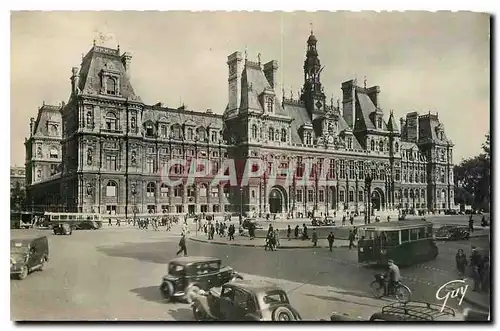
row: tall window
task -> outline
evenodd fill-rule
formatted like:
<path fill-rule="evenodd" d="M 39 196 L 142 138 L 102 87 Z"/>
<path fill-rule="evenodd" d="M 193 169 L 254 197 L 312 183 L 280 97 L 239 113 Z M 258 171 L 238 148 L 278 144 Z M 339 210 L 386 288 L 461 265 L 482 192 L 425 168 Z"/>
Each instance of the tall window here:
<path fill-rule="evenodd" d="M 219 196 L 219 188 L 217 187 L 212 187 L 210 193 L 211 191 L 211 198 L 218 198 Z"/>
<path fill-rule="evenodd" d="M 272 141 L 273 139 L 274 141 L 274 130 L 273 128 L 269 128 L 268 140 Z"/>
<path fill-rule="evenodd" d="M 107 170 L 117 171 L 117 163 L 116 156 L 114 155 L 107 155 L 106 158 L 106 166 Z"/>
<path fill-rule="evenodd" d="M 155 183 L 151 182 L 147 184 L 146 195 L 148 197 L 154 197 L 155 195 L 156 186 Z"/>
<path fill-rule="evenodd" d="M 348 199 L 349 197 L 349 202 L 353 202 L 354 200 L 354 191 L 349 191 L 349 195 Z"/>
<path fill-rule="evenodd" d="M 193 140 L 193 130 L 192 128 L 188 128 L 187 131 L 187 140 Z"/>
<path fill-rule="evenodd" d="M 307 132 L 306 135 L 305 144 L 307 145 L 311 145 L 312 143 L 312 134 L 309 132 Z"/>
<path fill-rule="evenodd" d="M 151 158 L 147 158 L 146 162 L 147 172 L 152 173 L 154 172 L 154 160 Z"/>
<path fill-rule="evenodd" d="M 176 124 L 171 127 L 172 137 L 173 139 L 177 140 L 181 140 L 182 136 L 181 134 L 181 130 L 180 126 Z"/>
<path fill-rule="evenodd" d="M 381 139 L 379 142 L 379 151 L 383 152 L 384 150 L 384 143 Z"/>
<path fill-rule="evenodd" d="M 223 193 L 226 198 L 228 198 L 230 194 L 230 188 L 229 184 L 225 184 L 227 185 L 224 185 L 223 189 Z"/>
<path fill-rule="evenodd" d="M 281 140 L 282 142 L 286 142 L 287 140 L 287 133 L 286 129 L 282 128 L 284 129 L 281 129 Z"/>
<path fill-rule="evenodd" d="M 162 183 L 160 189 L 160 196 L 163 197 L 168 197 L 169 195 L 169 187 L 164 183 Z"/>
<path fill-rule="evenodd" d="M 335 161 L 334 159 L 330 159 L 328 172 L 328 176 L 331 178 L 334 178 L 335 176 Z"/>
<path fill-rule="evenodd" d="M 363 202 L 364 198 L 363 199 L 364 195 L 364 191 L 359 191 L 358 194 L 358 200 L 359 202 Z"/>
<path fill-rule="evenodd" d="M 395 152 L 398 153 L 399 151 L 399 144 L 396 142 L 394 146 L 395 148 Z"/>
<path fill-rule="evenodd" d="M 146 130 L 145 135 L 148 137 L 153 137 L 154 135 L 154 128 L 152 123 L 150 122 L 149 121 L 146 125 Z"/>
<path fill-rule="evenodd" d="M 308 202 L 313 202 L 314 200 L 314 191 L 312 190 L 308 190 L 307 195 L 308 195 L 307 198 Z"/>
<path fill-rule="evenodd" d="M 206 197 L 207 195 L 207 185 L 205 184 L 201 184 L 199 192 L 199 196 L 202 197 Z"/>
<path fill-rule="evenodd" d="M 162 138 L 166 138 L 167 136 L 167 129 L 166 125 L 161 125 L 160 128 L 160 135 Z"/>
<path fill-rule="evenodd" d="M 257 139 L 257 125 L 253 124 L 252 127 L 252 137 L 253 139 Z"/>
<path fill-rule="evenodd" d="M 187 196 L 190 197 L 195 197 L 195 190 L 194 186 L 189 186 L 187 189 Z"/>
<path fill-rule="evenodd" d="M 344 190 L 340 190 L 339 193 L 339 201 L 341 202 L 345 202 L 345 192 Z"/>
<path fill-rule="evenodd" d="M 179 185 L 174 188 L 174 196 L 177 197 L 182 197 L 183 193 L 183 186 L 181 185 Z"/>
<path fill-rule="evenodd" d="M 267 111 L 269 112 L 273 112 L 273 99 L 271 98 L 267 98 Z"/>
<path fill-rule="evenodd" d="M 339 178 L 341 179 L 345 179 L 345 173 L 346 175 L 345 169 L 345 165 L 344 160 L 340 160 L 339 169 Z"/>
<path fill-rule="evenodd" d="M 296 202 L 302 202 L 303 200 L 303 191 L 299 189 L 299 190 L 296 191 Z"/>
<path fill-rule="evenodd" d="M 116 83 L 115 79 L 109 77 L 106 81 L 106 93 L 108 94 L 115 95 L 117 94 L 116 87 Z"/>
<path fill-rule="evenodd" d="M 376 141 L 372 140 L 371 139 L 370 146 L 371 151 L 374 151 L 375 149 L 375 142 Z"/>
<path fill-rule="evenodd" d="M 353 142 L 352 138 L 348 138 L 347 141 L 347 147 L 348 149 L 352 149 Z"/>
<path fill-rule="evenodd" d="M 211 141 L 213 142 L 217 142 L 217 132 L 213 131 L 215 132 L 212 132 L 211 137 Z"/>
<path fill-rule="evenodd" d="M 196 131 L 197 134 L 200 140 L 201 141 L 205 141 L 206 137 L 206 132 L 205 128 L 201 127 L 199 127 Z"/>
<path fill-rule="evenodd" d="M 106 187 L 106 196 L 109 197 L 115 197 L 116 195 L 116 189 L 117 185 L 116 182 L 112 181 L 109 181 Z"/>
<path fill-rule="evenodd" d="M 378 117 L 380 118 L 377 118 L 377 128 L 381 129 L 382 127 L 382 118 Z"/>
<path fill-rule="evenodd" d="M 117 129 L 117 119 L 115 114 L 111 112 L 109 112 L 106 114 L 105 121 L 106 128 L 107 130 L 116 131 Z"/>
<path fill-rule="evenodd" d="M 324 202 L 324 190 L 319 190 L 318 195 L 318 201 L 320 202 Z"/>
<path fill-rule="evenodd" d="M 354 161 L 349 161 L 348 165 L 349 167 L 349 179 L 355 179 L 355 165 Z"/>

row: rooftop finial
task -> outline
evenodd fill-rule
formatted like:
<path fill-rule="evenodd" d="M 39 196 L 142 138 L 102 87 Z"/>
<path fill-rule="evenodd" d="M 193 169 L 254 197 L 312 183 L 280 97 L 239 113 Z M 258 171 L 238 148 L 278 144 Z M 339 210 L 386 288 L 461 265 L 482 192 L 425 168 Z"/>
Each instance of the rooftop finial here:
<path fill-rule="evenodd" d="M 118 54 L 120 51 L 120 46 L 118 43 L 117 48 Z"/>
<path fill-rule="evenodd" d="M 332 93 L 331 99 L 330 102 L 331 100 L 331 106 L 333 110 L 333 108 L 334 102 L 333 104 L 334 97 Z"/>
<path fill-rule="evenodd" d="M 367 80 L 365 75 L 364 77 L 364 86 L 365 90 L 367 86 Z"/>
<path fill-rule="evenodd" d="M 291 98 L 293 101 L 293 92 L 292 88 L 290 92 L 291 94 Z"/>
<path fill-rule="evenodd" d="M 93 45 L 95 48 L 96 44 L 96 40 L 94 37 L 93 41 Z"/>
<path fill-rule="evenodd" d="M 337 107 L 340 111 L 340 100 L 341 99 L 337 98 Z"/>
<path fill-rule="evenodd" d="M 313 35 L 313 23 L 310 23 L 311 35 Z"/>
<path fill-rule="evenodd" d="M 282 91 L 282 98 L 284 101 L 285 97 L 285 90 L 283 86 Z"/>
<path fill-rule="evenodd" d="M 248 54 L 247 50 L 247 46 L 245 44 L 245 49 L 244 54 L 245 52 L 245 62 L 247 60 Z"/>
<path fill-rule="evenodd" d="M 259 66 L 261 63 L 261 53 L 258 53 L 258 57 L 257 55 L 258 59 Z"/>

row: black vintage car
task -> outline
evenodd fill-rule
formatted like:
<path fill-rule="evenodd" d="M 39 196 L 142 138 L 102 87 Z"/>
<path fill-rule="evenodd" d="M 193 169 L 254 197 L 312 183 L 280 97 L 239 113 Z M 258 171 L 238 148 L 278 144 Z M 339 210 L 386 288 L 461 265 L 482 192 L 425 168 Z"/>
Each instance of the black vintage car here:
<path fill-rule="evenodd" d="M 71 235 L 72 233 L 72 228 L 70 224 L 66 223 L 57 223 L 52 226 L 53 232 L 56 235 Z"/>
<path fill-rule="evenodd" d="M 189 294 L 198 292 L 200 290 L 208 290 L 213 287 L 223 286 L 223 284 L 236 279 L 243 279 L 243 277 L 237 273 L 229 266 L 221 266 L 221 260 L 217 258 L 196 256 L 181 257 L 171 260 L 168 266 L 168 274 L 163 277 L 160 287 L 160 292 L 165 300 L 182 299 L 186 300 L 190 303 L 191 297 Z"/>
<path fill-rule="evenodd" d="M 463 226 L 447 225 L 445 225 L 437 230 L 435 233 L 435 239 L 438 240 L 464 240 L 462 239 L 468 240 L 470 236 L 470 234 L 468 228 Z"/>
<path fill-rule="evenodd" d="M 76 227 L 77 230 L 96 230 L 100 228 L 97 222 L 93 221 L 84 221 L 77 224 Z"/>
<path fill-rule="evenodd" d="M 201 291 L 194 295 L 192 302 L 192 307 L 194 316 L 197 321 L 293 321 L 297 321 L 302 319 L 299 313 L 291 306 L 286 292 L 275 284 L 263 281 L 247 280 L 238 281 L 226 283 L 220 288 L 213 288 L 207 292 Z"/>
<path fill-rule="evenodd" d="M 258 221 L 254 218 L 246 218 L 242 223 L 242 228 L 245 229 L 249 229 L 250 225 L 253 224 L 256 230 L 257 229 L 263 229 L 263 226 L 257 222 Z"/>
<path fill-rule="evenodd" d="M 10 262 L 10 272 L 11 276 L 15 275 L 20 280 L 26 278 L 29 273 L 36 270 L 43 270 L 47 261 L 49 260 L 49 250 L 47 236 L 41 236 L 39 237 L 23 237 L 11 239 Z"/>

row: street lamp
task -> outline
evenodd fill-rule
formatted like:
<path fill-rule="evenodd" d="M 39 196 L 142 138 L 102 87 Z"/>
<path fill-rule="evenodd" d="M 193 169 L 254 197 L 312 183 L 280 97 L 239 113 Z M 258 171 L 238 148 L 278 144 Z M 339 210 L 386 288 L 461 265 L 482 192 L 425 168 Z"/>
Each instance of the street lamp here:
<path fill-rule="evenodd" d="M 242 222 L 243 206 L 243 187 L 240 186 L 240 215 L 239 220 L 240 226 Z"/>
<path fill-rule="evenodd" d="M 135 225 L 136 219 L 136 196 L 137 192 L 136 189 L 136 185 L 134 182 L 131 187 L 131 193 L 133 197 L 133 221 Z"/>
<path fill-rule="evenodd" d="M 367 193 L 366 207 L 365 210 L 365 225 L 366 223 L 370 224 L 371 208 L 371 186 L 373 179 L 373 177 L 370 170 L 365 175 L 365 189 Z M 373 166 L 369 169 L 373 171 Z"/>

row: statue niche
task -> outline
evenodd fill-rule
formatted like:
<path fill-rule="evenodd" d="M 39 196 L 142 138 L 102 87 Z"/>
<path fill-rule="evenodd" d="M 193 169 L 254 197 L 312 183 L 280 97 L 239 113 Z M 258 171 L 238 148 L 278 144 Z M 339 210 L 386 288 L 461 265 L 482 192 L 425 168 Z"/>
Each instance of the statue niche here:
<path fill-rule="evenodd" d="M 131 165 L 136 166 L 137 164 L 137 158 L 136 151 L 132 151 L 131 154 Z"/>
<path fill-rule="evenodd" d="M 87 153 L 87 165 L 92 165 L 93 163 L 93 156 L 92 149 L 90 148 L 88 148 Z"/>

